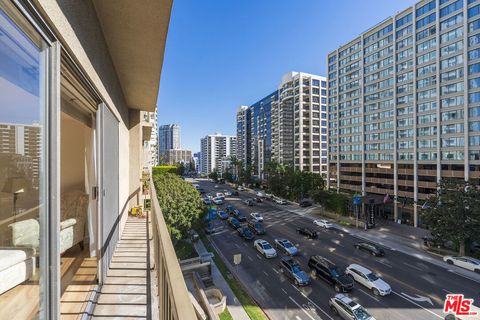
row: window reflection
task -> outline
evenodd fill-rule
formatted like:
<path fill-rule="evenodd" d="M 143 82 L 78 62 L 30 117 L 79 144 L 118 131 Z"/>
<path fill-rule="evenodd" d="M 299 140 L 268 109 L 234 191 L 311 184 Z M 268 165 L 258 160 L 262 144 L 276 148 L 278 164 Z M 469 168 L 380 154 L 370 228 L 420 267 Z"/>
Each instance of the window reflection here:
<path fill-rule="evenodd" d="M 38 318 L 40 287 L 39 257 L 42 253 L 40 249 L 41 226 L 39 217 L 41 213 L 42 145 L 42 117 L 41 86 L 42 53 L 40 46 L 36 44 L 14 23 L 12 18 L 0 7 L 0 309 L 5 318 L 31 319 Z"/>

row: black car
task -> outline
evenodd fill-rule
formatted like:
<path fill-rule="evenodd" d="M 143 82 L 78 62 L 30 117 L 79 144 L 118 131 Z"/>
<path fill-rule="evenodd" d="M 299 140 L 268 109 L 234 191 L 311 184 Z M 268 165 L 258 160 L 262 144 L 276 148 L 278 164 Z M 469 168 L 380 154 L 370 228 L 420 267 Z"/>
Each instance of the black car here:
<path fill-rule="evenodd" d="M 248 226 L 252 231 L 253 232 L 258 235 L 262 235 L 265 234 L 265 229 L 262 224 L 262 223 L 259 222 L 254 220 L 251 220 L 248 224 Z"/>
<path fill-rule="evenodd" d="M 352 290 L 354 285 L 353 279 L 340 270 L 334 263 L 323 257 L 316 255 L 310 257 L 308 264 L 314 278 L 321 278 L 328 283 L 334 286 L 336 292 L 347 292 Z"/>
<path fill-rule="evenodd" d="M 239 235 L 245 240 L 249 241 L 254 239 L 254 237 L 251 231 L 248 227 L 241 227 L 237 229 Z"/>
<path fill-rule="evenodd" d="M 232 191 L 232 196 L 239 196 L 239 195 L 238 191 Z"/>
<path fill-rule="evenodd" d="M 211 234 L 215 232 L 215 226 L 213 222 L 208 222 L 207 227 L 206 225 L 205 231 L 207 234 Z"/>
<path fill-rule="evenodd" d="M 318 236 L 317 232 L 312 230 L 311 229 L 302 227 L 303 228 L 297 228 L 296 231 L 300 234 L 305 236 L 311 239 L 316 239 Z"/>
<path fill-rule="evenodd" d="M 234 210 L 230 211 L 230 214 L 240 222 L 247 222 L 247 220 L 246 216 L 241 213 L 238 209 L 232 209 Z"/>
<path fill-rule="evenodd" d="M 228 223 L 233 229 L 237 229 L 241 227 L 240 223 L 235 217 L 231 217 L 228 219 Z"/>
<path fill-rule="evenodd" d="M 238 210 L 236 209 L 235 208 L 235 207 L 231 205 L 227 205 L 229 206 L 226 206 L 225 211 L 227 214 L 232 215 L 235 210 Z"/>
<path fill-rule="evenodd" d="M 380 256 L 384 256 L 385 254 L 384 250 L 376 245 L 371 243 L 365 242 L 359 242 L 353 245 L 357 249 L 362 250 L 368 252 L 373 255 L 378 257 Z"/>
<path fill-rule="evenodd" d="M 309 285 L 311 280 L 308 274 L 304 271 L 301 268 L 297 261 L 290 257 L 281 257 L 280 267 L 283 273 L 288 277 L 292 279 L 297 286 L 302 286 Z"/>
<path fill-rule="evenodd" d="M 248 206 L 254 206 L 255 203 L 254 202 L 252 199 L 246 199 L 248 200 L 244 200 L 244 203 Z"/>
<path fill-rule="evenodd" d="M 253 199 L 252 197 L 252 200 L 258 203 L 260 203 L 264 201 L 262 199 L 258 197 L 254 197 Z"/>
<path fill-rule="evenodd" d="M 302 207 L 308 207 L 313 205 L 313 201 L 310 199 L 303 199 L 299 202 L 299 206 Z"/>

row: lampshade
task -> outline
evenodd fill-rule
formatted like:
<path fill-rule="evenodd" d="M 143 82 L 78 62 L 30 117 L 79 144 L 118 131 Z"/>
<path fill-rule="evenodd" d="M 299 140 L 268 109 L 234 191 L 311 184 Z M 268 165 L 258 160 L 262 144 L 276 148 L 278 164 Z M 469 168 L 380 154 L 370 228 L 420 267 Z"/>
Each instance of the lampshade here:
<path fill-rule="evenodd" d="M 2 189 L 2 192 L 14 194 L 16 194 L 24 192 L 24 188 L 28 185 L 27 184 L 26 180 L 22 177 L 10 177 L 9 179 L 8 177 Z"/>

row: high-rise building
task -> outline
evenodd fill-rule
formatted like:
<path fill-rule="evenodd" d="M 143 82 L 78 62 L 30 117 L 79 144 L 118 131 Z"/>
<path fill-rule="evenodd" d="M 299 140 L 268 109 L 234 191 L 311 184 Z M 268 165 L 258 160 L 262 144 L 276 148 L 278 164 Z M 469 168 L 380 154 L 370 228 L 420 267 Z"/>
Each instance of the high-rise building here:
<path fill-rule="evenodd" d="M 193 154 L 193 159 L 195 166 L 195 170 L 197 173 L 200 172 L 200 166 L 201 152 L 197 152 Z"/>
<path fill-rule="evenodd" d="M 175 124 L 168 124 L 166 125 L 162 125 L 158 127 L 158 152 L 160 158 L 164 158 L 166 151 L 172 149 L 176 150 L 181 149 L 180 138 L 180 126 Z"/>
<path fill-rule="evenodd" d="M 417 226 L 419 222 L 419 207 L 436 189 L 436 183 L 443 178 L 453 178 L 463 180 L 480 178 L 480 50 L 478 46 L 480 42 L 480 4 L 469 0 L 420 1 L 420 2 L 386 19 L 328 55 L 329 125 L 329 186 L 338 190 L 349 190 L 367 195 L 373 204 L 386 195 L 393 196 L 393 204 L 386 206 L 384 214 Z"/>
<path fill-rule="evenodd" d="M 217 133 L 213 135 L 208 135 L 201 139 L 201 151 L 200 168 L 200 172 L 204 174 L 208 174 L 214 171 L 223 172 L 224 168 L 223 167 L 225 160 L 236 154 L 236 143 L 237 137 L 233 136 L 228 136 Z"/>
<path fill-rule="evenodd" d="M 263 178 L 265 164 L 273 160 L 293 167 L 297 170 L 303 170 L 318 173 L 326 176 L 327 168 L 327 103 L 326 78 L 320 76 L 298 72 L 288 72 L 283 78 L 277 90 L 249 107 L 241 106 L 237 112 L 237 159 L 244 161 L 245 167 L 252 166 L 252 175 Z"/>
<path fill-rule="evenodd" d="M 272 103 L 272 148 L 272 158 L 278 162 L 292 166 L 297 170 L 319 173 L 326 176 L 327 170 L 327 94 L 325 77 L 299 72 L 288 72 L 283 78 L 278 90 L 278 99 Z"/>
<path fill-rule="evenodd" d="M 250 125 L 251 121 L 250 112 L 250 108 L 247 106 L 240 106 L 237 111 L 236 119 L 237 137 L 236 156 L 237 160 L 242 162 L 244 169 L 250 164 Z"/>

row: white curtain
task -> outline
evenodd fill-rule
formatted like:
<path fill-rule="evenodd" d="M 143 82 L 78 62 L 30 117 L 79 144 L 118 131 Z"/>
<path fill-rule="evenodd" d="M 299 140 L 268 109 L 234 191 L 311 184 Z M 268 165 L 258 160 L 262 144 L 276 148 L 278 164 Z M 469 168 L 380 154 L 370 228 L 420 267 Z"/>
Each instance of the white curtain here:
<path fill-rule="evenodd" d="M 96 149 L 95 138 L 96 134 L 95 129 L 89 128 L 86 128 L 85 141 L 85 193 L 89 195 L 88 218 L 87 224 L 88 226 L 89 243 L 90 257 L 96 257 L 97 237 L 96 231 L 97 229 L 97 201 L 92 194 L 92 189 L 96 184 L 97 180 L 96 173 Z"/>

